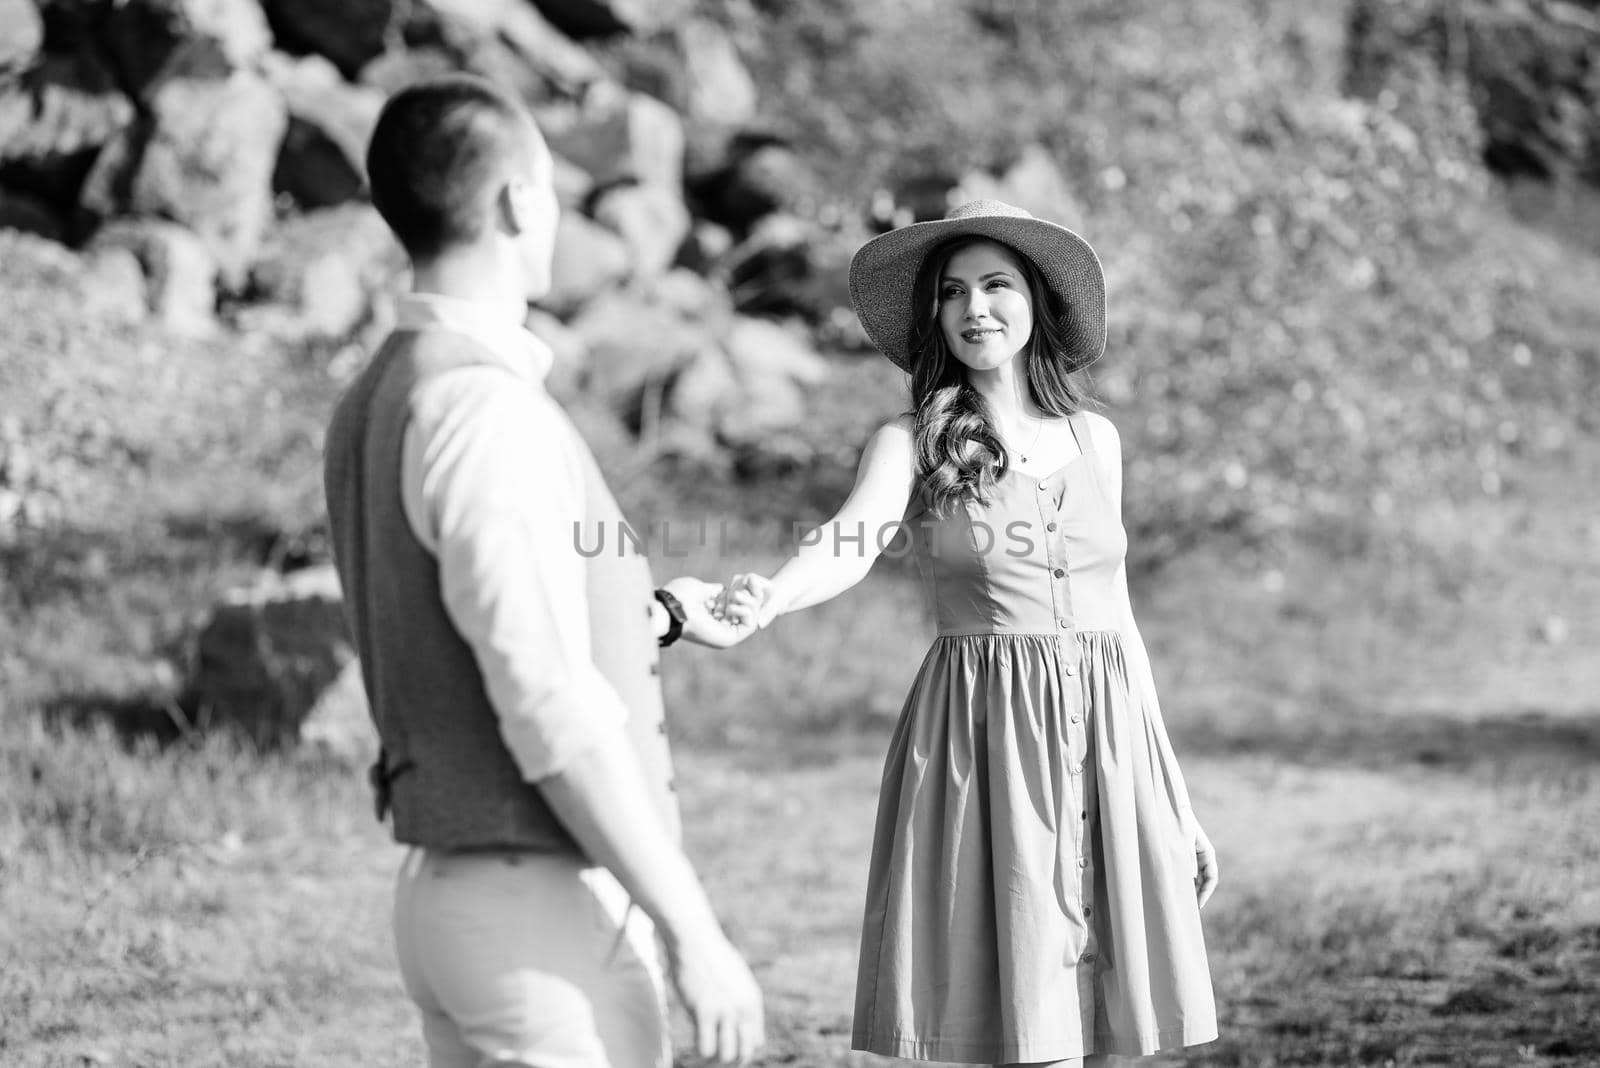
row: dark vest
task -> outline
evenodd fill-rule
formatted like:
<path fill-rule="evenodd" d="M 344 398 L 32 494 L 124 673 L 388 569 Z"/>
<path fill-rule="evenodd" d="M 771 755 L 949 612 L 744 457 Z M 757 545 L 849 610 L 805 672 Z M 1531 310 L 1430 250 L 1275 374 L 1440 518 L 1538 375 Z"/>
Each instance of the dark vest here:
<path fill-rule="evenodd" d="M 525 781 L 499 734 L 498 721 L 471 650 L 452 625 L 443 606 L 436 560 L 413 535 L 401 502 L 401 448 L 418 390 L 433 377 L 462 367 L 487 366 L 504 372 L 508 390 L 529 386 L 468 336 L 440 328 L 394 332 L 340 400 L 327 433 L 324 476 L 335 560 L 343 587 L 345 612 L 361 663 L 365 688 L 384 751 L 373 777 L 393 813 L 393 834 L 399 842 L 446 850 L 507 848 L 537 851 L 581 852 L 533 785 Z M 623 517 L 588 448 L 568 423 L 584 476 L 585 514 L 578 516 L 586 549 L 605 531 L 605 551 L 585 557 L 573 548 L 572 566 L 585 566 L 593 662 L 630 711 L 627 731 L 659 813 L 675 839 L 679 830 L 658 675 L 658 648 L 649 622 L 654 589 L 647 562 L 630 539 L 617 537 Z"/>

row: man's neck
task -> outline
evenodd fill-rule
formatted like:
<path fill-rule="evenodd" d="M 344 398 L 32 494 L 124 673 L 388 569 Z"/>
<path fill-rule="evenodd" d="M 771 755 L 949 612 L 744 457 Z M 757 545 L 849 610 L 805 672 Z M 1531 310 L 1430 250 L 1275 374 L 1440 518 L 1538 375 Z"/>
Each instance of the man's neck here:
<path fill-rule="evenodd" d="M 524 286 L 514 270 L 509 270 L 497 258 L 492 250 L 474 249 L 450 253 L 414 263 L 411 291 L 418 294 L 431 294 L 466 300 L 496 309 L 509 323 L 522 324 L 527 314 Z"/>

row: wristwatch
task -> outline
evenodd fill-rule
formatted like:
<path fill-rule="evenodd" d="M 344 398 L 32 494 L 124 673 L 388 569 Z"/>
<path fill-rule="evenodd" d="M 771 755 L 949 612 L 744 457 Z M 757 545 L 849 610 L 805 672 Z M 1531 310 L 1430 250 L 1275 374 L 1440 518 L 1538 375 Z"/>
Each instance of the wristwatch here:
<path fill-rule="evenodd" d="M 669 619 L 668 629 L 658 640 L 658 646 L 663 647 L 671 645 L 681 637 L 687 617 L 681 602 L 671 593 L 664 589 L 659 588 L 654 591 L 654 597 L 667 612 Z"/>

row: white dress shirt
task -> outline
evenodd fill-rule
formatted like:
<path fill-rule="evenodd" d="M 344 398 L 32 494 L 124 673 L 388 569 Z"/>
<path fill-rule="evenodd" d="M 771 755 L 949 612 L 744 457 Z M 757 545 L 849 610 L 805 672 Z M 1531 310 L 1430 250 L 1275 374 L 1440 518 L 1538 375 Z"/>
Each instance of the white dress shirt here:
<path fill-rule="evenodd" d="M 500 722 L 501 735 L 524 777 L 531 783 L 562 770 L 572 756 L 592 744 L 600 727 L 623 724 L 629 714 L 617 692 L 593 665 L 583 562 L 576 549 L 577 529 L 586 512 L 578 432 L 542 384 L 553 360 L 549 347 L 494 305 L 430 294 L 410 294 L 398 302 L 397 330 L 443 328 L 469 337 L 491 352 L 494 365 L 460 368 L 439 375 L 420 388 L 402 444 L 402 506 L 412 533 L 438 563 L 443 604 L 452 622 L 472 650 Z"/>

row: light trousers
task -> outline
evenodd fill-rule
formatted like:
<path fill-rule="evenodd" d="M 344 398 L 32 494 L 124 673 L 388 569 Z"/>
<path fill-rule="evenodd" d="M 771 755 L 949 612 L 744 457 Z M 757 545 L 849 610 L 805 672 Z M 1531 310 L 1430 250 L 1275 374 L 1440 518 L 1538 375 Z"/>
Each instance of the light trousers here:
<path fill-rule="evenodd" d="M 453 854 L 411 848 L 402 863 L 396 882 L 393 928 L 402 981 L 419 1010 L 431 1068 L 670 1068 L 671 1054 L 664 984 L 653 926 L 607 871 L 573 856 L 511 852 Z"/>

